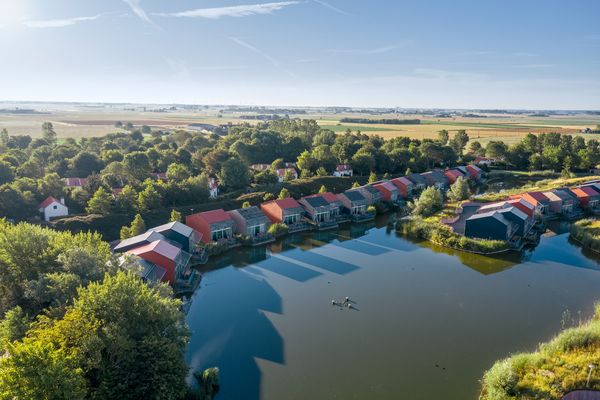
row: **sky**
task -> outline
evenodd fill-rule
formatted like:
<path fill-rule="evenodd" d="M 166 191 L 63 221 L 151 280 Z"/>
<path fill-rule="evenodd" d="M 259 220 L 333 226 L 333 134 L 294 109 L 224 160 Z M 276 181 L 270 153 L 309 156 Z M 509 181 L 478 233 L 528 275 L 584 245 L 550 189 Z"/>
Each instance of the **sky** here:
<path fill-rule="evenodd" d="M 428 108 L 600 109 L 600 1 L 594 0 L 437 0 L 129 0 L 0 0 L 0 101 L 68 101 L 199 104 L 230 104 L 287 106 L 334 106 Z"/>

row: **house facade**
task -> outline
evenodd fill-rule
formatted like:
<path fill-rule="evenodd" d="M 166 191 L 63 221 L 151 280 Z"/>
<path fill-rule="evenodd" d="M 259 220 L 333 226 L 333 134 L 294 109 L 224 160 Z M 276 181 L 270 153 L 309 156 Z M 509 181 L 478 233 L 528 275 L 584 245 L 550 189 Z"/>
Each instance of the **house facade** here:
<path fill-rule="evenodd" d="M 231 240 L 233 237 L 235 227 L 235 223 L 229 214 L 222 209 L 207 211 L 186 216 L 186 225 L 201 233 L 201 240 L 205 243 L 216 242 L 224 240 Z"/>
<path fill-rule="evenodd" d="M 210 178 L 209 181 L 208 190 L 209 188 L 209 197 L 214 199 L 214 198 L 218 197 L 219 193 L 218 183 L 216 179 L 214 178 Z"/>
<path fill-rule="evenodd" d="M 550 208 L 550 200 L 541 192 L 529 192 L 516 196 L 516 198 L 522 198 L 534 206 L 536 215 L 544 218 L 549 216 L 553 213 Z"/>
<path fill-rule="evenodd" d="M 502 213 L 498 211 L 493 211 L 485 213 L 474 214 L 465 221 L 465 237 L 493 240 L 509 241 L 516 232 L 516 228 L 513 223 L 506 219 Z"/>
<path fill-rule="evenodd" d="M 161 280 L 172 284 L 178 281 L 188 281 L 194 273 L 189 266 L 191 255 L 170 243 L 164 240 L 157 240 L 148 244 L 128 250 L 127 253 L 137 256 L 144 260 L 154 264 L 160 267 L 166 271 Z"/>
<path fill-rule="evenodd" d="M 334 228 L 338 226 L 337 221 L 337 216 L 336 211 L 339 212 L 339 208 L 336 204 L 332 204 L 322 195 L 318 194 L 318 195 L 305 196 L 299 200 L 299 202 L 305 210 L 307 218 L 319 229 Z"/>
<path fill-rule="evenodd" d="M 38 206 L 38 210 L 43 217 L 44 221 L 50 221 L 50 219 L 69 215 L 68 207 L 64 203 L 64 199 L 58 200 L 51 196 L 47 198 L 42 202 Z"/>
<path fill-rule="evenodd" d="M 410 198 L 413 196 L 414 183 L 405 177 L 398 177 L 400 178 L 395 178 L 390 181 L 398 188 L 400 196 L 405 199 Z"/>
<path fill-rule="evenodd" d="M 228 212 L 231 217 L 235 222 L 235 232 L 239 234 L 246 235 L 251 238 L 256 238 L 265 236 L 271 223 L 269 219 L 261 209 L 256 206 L 252 206 L 250 207 L 237 209 Z"/>
<path fill-rule="evenodd" d="M 592 211 L 600 210 L 600 192 L 595 191 L 591 186 L 584 186 L 582 187 L 575 188 L 571 190 L 576 194 L 579 199 L 580 203 L 583 208 L 587 210 Z"/>
<path fill-rule="evenodd" d="M 450 181 L 446 175 L 440 170 L 429 171 L 421 174 L 421 175 L 425 180 L 428 186 L 432 186 L 440 190 L 444 191 L 448 189 Z"/>
<path fill-rule="evenodd" d="M 377 204 L 381 202 L 383 198 L 382 193 L 370 184 L 356 188 L 363 196 L 367 201 L 368 205 L 373 205 Z"/>
<path fill-rule="evenodd" d="M 149 231 L 158 233 L 162 235 L 171 242 L 179 244 L 183 250 L 190 253 L 194 253 L 198 244 L 201 240 L 202 234 L 190 227 L 180 222 L 176 221 L 159 226 L 150 229 Z"/>
<path fill-rule="evenodd" d="M 425 178 L 419 174 L 415 173 L 410 174 L 405 177 L 412 182 L 414 186 L 413 187 L 415 191 L 420 191 L 426 188 L 427 186 L 427 182 Z"/>
<path fill-rule="evenodd" d="M 338 177 L 342 177 L 344 176 L 349 177 L 353 176 L 353 171 L 352 167 L 348 164 L 338 164 L 333 174 L 333 175 Z"/>
<path fill-rule="evenodd" d="M 382 200 L 389 203 L 396 203 L 399 199 L 400 193 L 398 188 L 392 182 L 388 181 L 384 181 L 373 184 L 373 187 L 381 193 Z"/>
<path fill-rule="evenodd" d="M 355 189 L 351 189 L 337 195 L 338 199 L 342 202 L 344 211 L 351 216 L 351 219 L 355 221 L 365 219 L 369 217 L 368 209 L 369 203 L 367 199 L 363 196 L 359 190 Z"/>
<path fill-rule="evenodd" d="M 278 199 L 267 202 L 261 204 L 261 209 L 270 220 L 273 223 L 282 223 L 288 226 L 291 231 L 299 231 L 308 228 L 303 219 L 304 217 L 304 209 L 294 198 L 287 198 L 283 199 Z"/>

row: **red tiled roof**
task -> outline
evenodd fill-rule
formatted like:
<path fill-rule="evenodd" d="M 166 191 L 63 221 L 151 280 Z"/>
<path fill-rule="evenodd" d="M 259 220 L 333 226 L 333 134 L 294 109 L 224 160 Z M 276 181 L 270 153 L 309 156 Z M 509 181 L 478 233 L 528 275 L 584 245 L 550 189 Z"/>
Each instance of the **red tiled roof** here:
<path fill-rule="evenodd" d="M 273 204 L 277 205 L 279 208 L 284 209 L 296 208 L 301 207 L 300 205 L 295 199 L 291 198 L 287 198 L 283 199 L 278 199 L 265 203 L 263 203 L 264 205 Z"/>
<path fill-rule="evenodd" d="M 474 165 L 471 164 L 466 166 L 467 170 L 472 174 L 476 174 L 481 172 L 482 170 L 478 167 Z"/>
<path fill-rule="evenodd" d="M 445 171 L 445 173 L 450 175 L 455 178 L 462 177 L 463 177 L 463 174 L 458 170 L 454 169 L 450 169 L 450 170 Z"/>
<path fill-rule="evenodd" d="M 529 192 L 525 194 L 527 194 L 537 201 L 543 201 L 548 200 L 550 199 L 541 192 Z"/>
<path fill-rule="evenodd" d="M 339 172 L 348 171 L 352 169 L 350 165 L 346 164 L 338 164 L 336 167 L 336 171 Z"/>
<path fill-rule="evenodd" d="M 415 184 L 407 178 L 405 177 L 399 177 L 391 180 L 392 183 L 397 184 L 402 184 L 405 186 L 412 186 Z"/>
<path fill-rule="evenodd" d="M 209 224 L 231 220 L 230 215 L 222 209 L 217 209 L 209 211 L 198 213 L 187 217 L 193 217 L 200 218 Z"/>
<path fill-rule="evenodd" d="M 586 197 L 597 196 L 600 194 L 594 190 L 594 189 L 588 186 L 583 186 L 585 187 L 580 187 L 572 189 L 573 192 L 579 197 Z"/>
<path fill-rule="evenodd" d="M 85 178 L 65 178 L 65 186 L 74 187 L 81 187 L 87 184 L 87 179 Z"/>
<path fill-rule="evenodd" d="M 380 188 L 384 188 L 389 191 L 397 191 L 397 188 L 392 182 L 388 181 L 383 181 L 385 182 L 381 182 L 374 184 L 373 183 L 373 187 L 378 188 L 376 189 L 380 190 Z"/>
<path fill-rule="evenodd" d="M 49 206 L 53 203 L 56 202 L 60 204 L 63 204 L 55 198 L 51 196 L 50 196 L 47 198 L 42 202 L 40 204 L 38 208 L 42 208 L 44 209 Z"/>

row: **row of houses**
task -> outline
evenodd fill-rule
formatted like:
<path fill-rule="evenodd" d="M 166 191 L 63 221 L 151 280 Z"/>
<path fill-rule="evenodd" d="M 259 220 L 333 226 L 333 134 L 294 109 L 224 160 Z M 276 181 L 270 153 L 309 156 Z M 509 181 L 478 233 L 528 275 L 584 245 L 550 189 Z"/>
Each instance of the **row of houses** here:
<path fill-rule="evenodd" d="M 508 241 L 518 245 L 529 236 L 536 221 L 544 221 L 561 218 L 571 220 L 581 217 L 584 213 L 593 214 L 600 214 L 600 181 L 591 181 L 573 188 L 564 187 L 546 191 L 533 191 L 511 196 L 507 200 L 486 204 L 478 207 L 476 211 L 465 220 L 464 234 L 466 237 Z M 476 203 L 468 203 L 467 205 L 463 204 L 463 210 Z"/>

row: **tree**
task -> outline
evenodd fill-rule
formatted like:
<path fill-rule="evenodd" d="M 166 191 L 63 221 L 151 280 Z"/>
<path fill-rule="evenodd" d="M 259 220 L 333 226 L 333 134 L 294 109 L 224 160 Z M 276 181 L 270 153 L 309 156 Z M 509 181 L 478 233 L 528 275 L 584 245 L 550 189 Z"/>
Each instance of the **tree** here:
<path fill-rule="evenodd" d="M 15 176 L 13 167 L 8 162 L 2 161 L 0 159 L 0 185 L 6 183 L 8 183 L 14 180 Z"/>
<path fill-rule="evenodd" d="M 300 170 L 304 171 L 304 170 L 308 171 L 312 174 L 319 166 L 317 162 L 311 153 L 307 149 L 298 156 L 296 165 Z"/>
<path fill-rule="evenodd" d="M 136 214 L 130 226 L 123 226 L 120 231 L 120 239 L 122 240 L 130 238 L 141 234 L 146 232 L 145 222 L 144 221 L 140 214 Z"/>
<path fill-rule="evenodd" d="M 451 142 L 451 145 L 457 154 L 462 154 L 464 148 L 469 140 L 469 136 L 465 130 L 459 130 L 455 133 L 454 137 Z"/>
<path fill-rule="evenodd" d="M 481 143 L 478 141 L 472 141 L 469 145 L 469 152 L 477 155 L 481 155 L 482 149 L 483 149 Z"/>
<path fill-rule="evenodd" d="M 6 341 L 11 342 L 17 340 L 21 340 L 25 335 L 30 326 L 30 322 L 28 317 L 20 306 L 16 306 L 5 313 L 3 321 L 0 321 L 0 352 L 3 352 L 3 345 Z"/>
<path fill-rule="evenodd" d="M 503 159 L 506 157 L 508 148 L 504 142 L 498 141 L 490 141 L 487 145 L 485 155 L 491 158 Z"/>
<path fill-rule="evenodd" d="M 118 210 L 123 213 L 132 213 L 138 209 L 138 194 L 136 190 L 130 185 L 126 185 L 116 199 L 116 205 Z"/>
<path fill-rule="evenodd" d="M 42 179 L 38 181 L 38 189 L 41 196 L 45 198 L 49 196 L 53 196 L 59 199 L 64 196 L 65 192 L 65 188 L 63 179 L 56 173 L 51 173 L 45 175 Z"/>
<path fill-rule="evenodd" d="M 224 162 L 218 175 L 220 183 L 227 188 L 233 190 L 245 188 L 250 184 L 250 177 L 248 167 L 237 158 L 231 158 Z"/>
<path fill-rule="evenodd" d="M 120 121 L 116 121 L 114 125 L 117 128 L 121 128 L 123 127 L 123 123 Z"/>
<path fill-rule="evenodd" d="M 446 130 L 439 130 L 437 134 L 438 140 L 442 145 L 446 145 L 448 143 L 449 137 L 449 132 Z"/>
<path fill-rule="evenodd" d="M 148 177 L 151 171 L 149 159 L 146 153 L 138 151 L 127 153 L 123 159 L 123 163 L 129 175 L 138 180 L 142 181 Z"/>
<path fill-rule="evenodd" d="M 182 222 L 183 218 L 182 214 L 178 211 L 175 209 L 174 208 L 171 212 L 169 221 L 172 222 Z"/>
<path fill-rule="evenodd" d="M 44 122 L 42 125 L 42 136 L 44 140 L 51 144 L 55 142 L 57 137 L 55 130 L 54 132 L 53 124 L 49 122 Z"/>
<path fill-rule="evenodd" d="M 142 125 L 141 129 L 141 133 L 146 134 L 150 134 L 151 132 L 151 128 L 147 125 Z"/>
<path fill-rule="evenodd" d="M 155 187 L 155 185 L 151 182 L 149 182 L 144 189 L 138 195 L 138 202 L 137 200 L 138 209 L 142 211 L 146 211 L 156 209 L 161 207 L 162 201 L 162 197 Z"/>
<path fill-rule="evenodd" d="M 365 175 L 369 173 L 374 169 L 375 165 L 375 161 L 372 153 L 364 149 L 362 149 L 352 157 L 351 164 L 354 170 L 356 171 L 361 175 Z"/>
<path fill-rule="evenodd" d="M 275 170 L 283 168 L 285 167 L 285 163 L 283 158 L 276 158 L 271 164 L 270 169 L 273 171 L 277 171 Z"/>
<path fill-rule="evenodd" d="M 319 193 L 322 193 L 320 194 L 324 193 L 328 192 L 328 191 L 325 185 L 322 185 L 319 190 Z"/>
<path fill-rule="evenodd" d="M 251 206 L 250 202 L 246 201 L 244 203 L 243 201 L 242 208 L 250 208 Z"/>
<path fill-rule="evenodd" d="M 412 209 L 412 213 L 416 215 L 429 216 L 440 210 L 443 206 L 443 198 L 442 194 L 439 190 L 434 187 L 428 187 L 423 191 L 418 199 L 414 203 Z"/>
<path fill-rule="evenodd" d="M 177 181 L 182 181 L 190 177 L 190 172 L 187 167 L 181 164 L 175 163 L 171 163 L 168 167 L 166 172 L 168 180 Z"/>
<path fill-rule="evenodd" d="M 263 197 L 264 202 L 265 201 L 269 201 L 275 199 L 274 193 L 266 192 Z"/>
<path fill-rule="evenodd" d="M 458 177 L 456 181 L 452 184 L 448 192 L 448 196 L 450 200 L 455 201 L 459 201 L 468 199 L 470 195 L 470 191 L 468 183 L 463 177 Z"/>
<path fill-rule="evenodd" d="M 329 174 L 325 168 L 321 167 L 319 167 L 316 172 L 316 176 L 322 177 L 327 176 L 329 176 Z"/>
<path fill-rule="evenodd" d="M 291 197 L 290 193 L 287 188 L 282 188 L 278 196 L 278 199 L 283 199 Z"/>
<path fill-rule="evenodd" d="M 375 172 L 371 172 L 368 179 L 368 183 L 374 183 L 378 181 L 378 178 Z"/>
<path fill-rule="evenodd" d="M 112 198 L 110 194 L 101 186 L 94 194 L 90 200 L 89 200 L 86 208 L 86 212 L 90 214 L 95 214 L 106 215 L 110 213 L 112 209 Z"/>
<path fill-rule="evenodd" d="M 359 182 L 355 181 L 352 186 L 353 189 L 360 187 L 360 186 Z"/>

